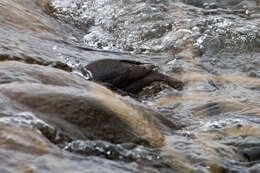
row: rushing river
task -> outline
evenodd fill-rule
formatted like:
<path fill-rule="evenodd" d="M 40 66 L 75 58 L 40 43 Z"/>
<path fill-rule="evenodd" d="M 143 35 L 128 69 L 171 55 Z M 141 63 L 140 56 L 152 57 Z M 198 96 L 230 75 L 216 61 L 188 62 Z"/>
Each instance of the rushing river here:
<path fill-rule="evenodd" d="M 152 173 L 260 173 L 260 0 L 78 0 L 0 0 L 0 173 L 30 172 L 45 173 L 95 173 L 143 172 Z M 161 83 L 156 83 L 146 88 L 137 97 L 121 96 L 97 84 L 90 82 L 79 76 L 78 66 L 103 58 L 128 59 L 156 64 L 161 72 L 184 81 L 185 87 L 181 92 Z M 107 120 L 107 116 L 114 117 Z"/>

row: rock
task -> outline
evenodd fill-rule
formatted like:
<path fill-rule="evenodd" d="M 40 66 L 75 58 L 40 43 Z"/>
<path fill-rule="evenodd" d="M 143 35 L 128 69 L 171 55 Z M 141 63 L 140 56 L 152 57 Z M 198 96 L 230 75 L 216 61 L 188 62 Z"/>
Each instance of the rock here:
<path fill-rule="evenodd" d="M 53 85 L 64 86 L 83 87 L 84 89 L 85 82 L 84 84 L 85 81 L 78 77 L 64 71 L 49 67 L 40 65 L 37 65 L 27 64 L 15 61 L 5 61 L 0 63 L 0 84 L 16 82 L 22 82 L 39 83 Z"/>
<path fill-rule="evenodd" d="M 24 127 L 20 127 L 16 125 L 3 124 L 1 121 L 0 126 L 0 172 L 3 173 L 27 173 L 31 172 L 36 173 L 54 173 L 82 173 L 83 169 L 87 168 L 92 171 L 90 172 L 97 173 L 101 171 L 105 173 L 111 173 L 111 170 L 107 167 L 113 167 L 113 171 L 120 172 L 135 172 L 138 170 L 137 165 L 135 168 L 131 163 L 131 168 L 128 163 L 124 163 L 122 162 L 118 163 L 100 158 L 97 157 L 85 158 L 80 157 L 60 149 L 56 146 L 51 143 L 42 135 L 37 131 L 30 128 Z M 120 164 L 120 166 L 116 167 L 117 164 Z M 126 167 L 129 171 L 125 171 Z M 104 167 L 104 162 L 106 163 Z"/>
<path fill-rule="evenodd" d="M 137 146 L 133 144 L 114 144 L 104 141 L 99 140 L 95 141 L 84 140 L 77 140 L 71 142 L 66 145 L 65 149 L 74 153 L 78 153 L 85 156 L 98 156 L 112 160 L 119 160 L 129 162 L 135 161 L 136 162 L 147 163 L 156 162 L 156 161 L 160 162 L 161 157 L 158 151 L 154 149 L 149 148 L 145 148 L 141 146 Z"/>
<path fill-rule="evenodd" d="M 0 65 L 0 112 L 11 114 L 24 111 L 31 112 L 39 118 L 45 121 L 72 139 L 83 139 L 105 140 L 114 143 L 131 142 L 156 147 L 163 146 L 164 138 L 160 130 L 168 130 L 164 119 L 160 114 L 142 106 L 138 103 L 131 99 L 124 98 L 102 86 L 90 81 L 87 81 L 70 73 L 49 67 L 35 65 L 31 65 L 15 62 L 2 62 Z"/>
<path fill-rule="evenodd" d="M 240 143 L 238 145 L 238 152 L 243 156 L 249 161 L 259 161 L 260 159 L 260 146 L 259 148 L 260 141 L 259 137 L 248 136 L 243 139 L 244 140 L 239 141 Z"/>

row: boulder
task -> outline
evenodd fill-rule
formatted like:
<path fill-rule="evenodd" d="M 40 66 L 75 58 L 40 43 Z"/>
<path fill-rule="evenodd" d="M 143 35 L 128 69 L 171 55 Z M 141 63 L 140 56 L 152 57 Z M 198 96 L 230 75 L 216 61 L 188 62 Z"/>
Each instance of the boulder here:
<path fill-rule="evenodd" d="M 107 140 L 113 143 L 132 142 L 146 145 L 154 147 L 162 147 L 164 142 L 164 137 L 161 131 L 168 128 L 165 124 L 165 120 L 160 114 L 142 106 L 137 102 L 129 98 L 121 97 L 103 86 L 58 69 L 36 65 L 30 65 L 18 62 L 10 61 L 10 62 L 0 62 L 0 92 L 1 96 L 0 103 L 0 112 L 11 114 L 19 112 L 31 112 L 42 120 L 53 126 L 71 139 Z"/>

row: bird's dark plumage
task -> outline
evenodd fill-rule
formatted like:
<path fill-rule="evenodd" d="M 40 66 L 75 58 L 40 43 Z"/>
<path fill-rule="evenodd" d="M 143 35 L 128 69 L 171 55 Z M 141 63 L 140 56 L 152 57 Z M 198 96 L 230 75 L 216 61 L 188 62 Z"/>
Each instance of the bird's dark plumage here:
<path fill-rule="evenodd" d="M 92 73 L 93 80 L 104 83 L 106 86 L 123 90 L 124 91 L 135 94 L 142 90 L 145 87 L 156 81 L 162 81 L 174 88 L 180 90 L 183 88 L 183 82 L 179 81 L 175 79 L 160 73 L 154 70 L 154 65 L 147 63 L 142 63 L 137 61 L 125 60 L 105 59 L 101 59 L 103 60 L 99 60 L 89 63 L 84 67 Z"/>

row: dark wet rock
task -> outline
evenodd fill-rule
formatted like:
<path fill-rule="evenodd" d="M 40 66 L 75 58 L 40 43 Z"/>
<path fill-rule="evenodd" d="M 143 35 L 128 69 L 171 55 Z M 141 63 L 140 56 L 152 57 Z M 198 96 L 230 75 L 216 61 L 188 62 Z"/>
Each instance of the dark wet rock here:
<path fill-rule="evenodd" d="M 57 61 L 58 62 L 53 62 L 48 64 L 48 66 L 63 70 L 65 71 L 72 72 L 72 67 L 71 67 L 65 63 L 64 63 Z"/>
<path fill-rule="evenodd" d="M 14 61 L 23 62 L 27 64 L 34 64 L 46 66 L 50 66 L 58 69 L 64 70 L 70 72 L 72 71 L 72 68 L 65 63 L 59 61 L 55 61 L 51 62 L 52 61 L 47 62 L 43 60 L 38 60 L 32 57 L 26 56 L 22 57 L 22 58 L 20 57 L 7 54 L 0 54 L 0 62 L 3 61 Z"/>
<path fill-rule="evenodd" d="M 138 161 L 140 162 L 145 161 L 160 160 L 161 158 L 158 152 L 154 150 L 146 148 L 146 149 L 140 146 L 133 145 L 127 144 L 114 144 L 104 141 L 87 141 L 78 140 L 70 142 L 66 145 L 65 149 L 72 152 L 81 154 L 87 156 L 98 156 L 113 160 L 120 160 L 132 162 L 133 161 Z"/>
<path fill-rule="evenodd" d="M 104 141 L 97 140 L 99 141 L 97 141 L 77 140 L 71 142 L 66 145 L 65 149 L 71 152 L 76 153 L 82 155 L 86 157 L 96 156 L 104 158 L 111 160 L 117 160 L 122 162 L 130 163 L 135 162 L 143 166 L 148 166 L 154 168 L 152 169 L 157 169 L 165 173 L 172 172 L 171 168 L 160 155 L 160 151 L 155 149 L 147 148 L 142 146 L 138 146 L 134 144 L 129 143 L 123 144 L 117 144 L 117 145 Z"/>
<path fill-rule="evenodd" d="M 84 86 L 84 80 L 79 80 L 78 76 L 73 75 L 64 71 L 40 65 L 35 65 L 27 64 L 15 61 L 5 61 L 0 63 L 0 84 L 6 83 L 19 82 L 41 83 L 46 84 L 52 85 L 67 86 L 81 87 Z"/>
<path fill-rule="evenodd" d="M 130 173 L 138 171 L 138 165 L 120 162 L 120 166 L 114 166 L 118 164 L 114 161 L 96 157 L 91 157 L 87 159 L 75 155 L 60 149 L 56 146 L 51 143 L 40 133 L 36 130 L 26 127 L 22 127 L 18 125 L 3 124 L 1 117 L 0 120 L 0 146 L 1 144 L 0 153 L 0 173 L 26 173 L 30 172 L 49 173 L 86 173 L 90 171 L 82 171 L 86 168 L 91 170 L 91 172 L 96 173 L 100 172 L 101 169 L 103 173 L 121 172 L 125 172 Z M 108 167 L 113 167 L 112 172 Z"/>
<path fill-rule="evenodd" d="M 101 86 L 93 82 L 87 81 L 70 73 L 49 67 L 35 65 L 31 65 L 15 62 L 2 62 L 0 65 L 0 92 L 1 96 L 0 105 L 0 111 L 12 114 L 23 111 L 29 111 L 39 118 L 45 121 L 60 131 L 66 136 L 72 139 L 83 139 L 106 140 L 115 143 L 132 142 L 156 147 L 163 146 L 164 138 L 160 131 L 169 129 L 166 124 L 159 119 L 164 119 L 160 114 L 141 106 L 133 100 L 124 98 Z"/>
<path fill-rule="evenodd" d="M 161 81 L 166 83 L 175 89 L 182 90 L 184 84 L 180 81 L 158 72 L 154 70 L 154 66 L 151 64 L 147 64 L 135 61 L 127 60 L 104 59 L 92 62 L 85 66 L 86 69 L 90 71 L 95 81 L 101 82 L 110 87 L 119 89 L 128 92 L 135 94 L 141 91 L 145 87 L 156 81 Z M 84 75 L 84 70 L 83 73 Z"/>
<path fill-rule="evenodd" d="M 247 137 L 239 144 L 238 149 L 239 153 L 247 159 L 249 160 L 247 161 L 260 161 L 260 139 L 255 137 Z"/>
<path fill-rule="evenodd" d="M 25 62 L 29 64 L 32 64 L 45 65 L 44 61 L 40 61 L 31 57 L 26 56 L 24 57 L 20 57 L 12 55 L 6 54 L 0 54 L 0 61 L 16 61 Z"/>
<path fill-rule="evenodd" d="M 243 130 L 238 130 L 236 131 L 232 130 L 231 134 L 221 139 L 221 143 L 233 148 L 233 150 L 239 154 L 235 159 L 240 158 L 239 160 L 235 161 L 234 162 L 234 158 L 227 160 L 223 160 L 222 165 L 223 170 L 225 170 L 224 172 L 246 173 L 258 173 L 259 171 L 259 155 L 259 137 L 258 135 L 259 129 L 256 129 L 255 132 L 252 130 L 252 127 L 241 127 L 237 129 L 241 129 Z M 243 133 L 245 134 L 235 135 L 239 131 Z M 249 134 L 253 132 L 257 134 L 256 136 Z"/>
<path fill-rule="evenodd" d="M 240 151 L 241 154 L 250 161 L 256 161 L 258 160 L 259 162 L 260 158 L 260 146 L 259 148 L 260 143 L 259 142 L 256 146 L 252 146 L 245 148 L 243 148 L 247 146 L 241 146 Z"/>

